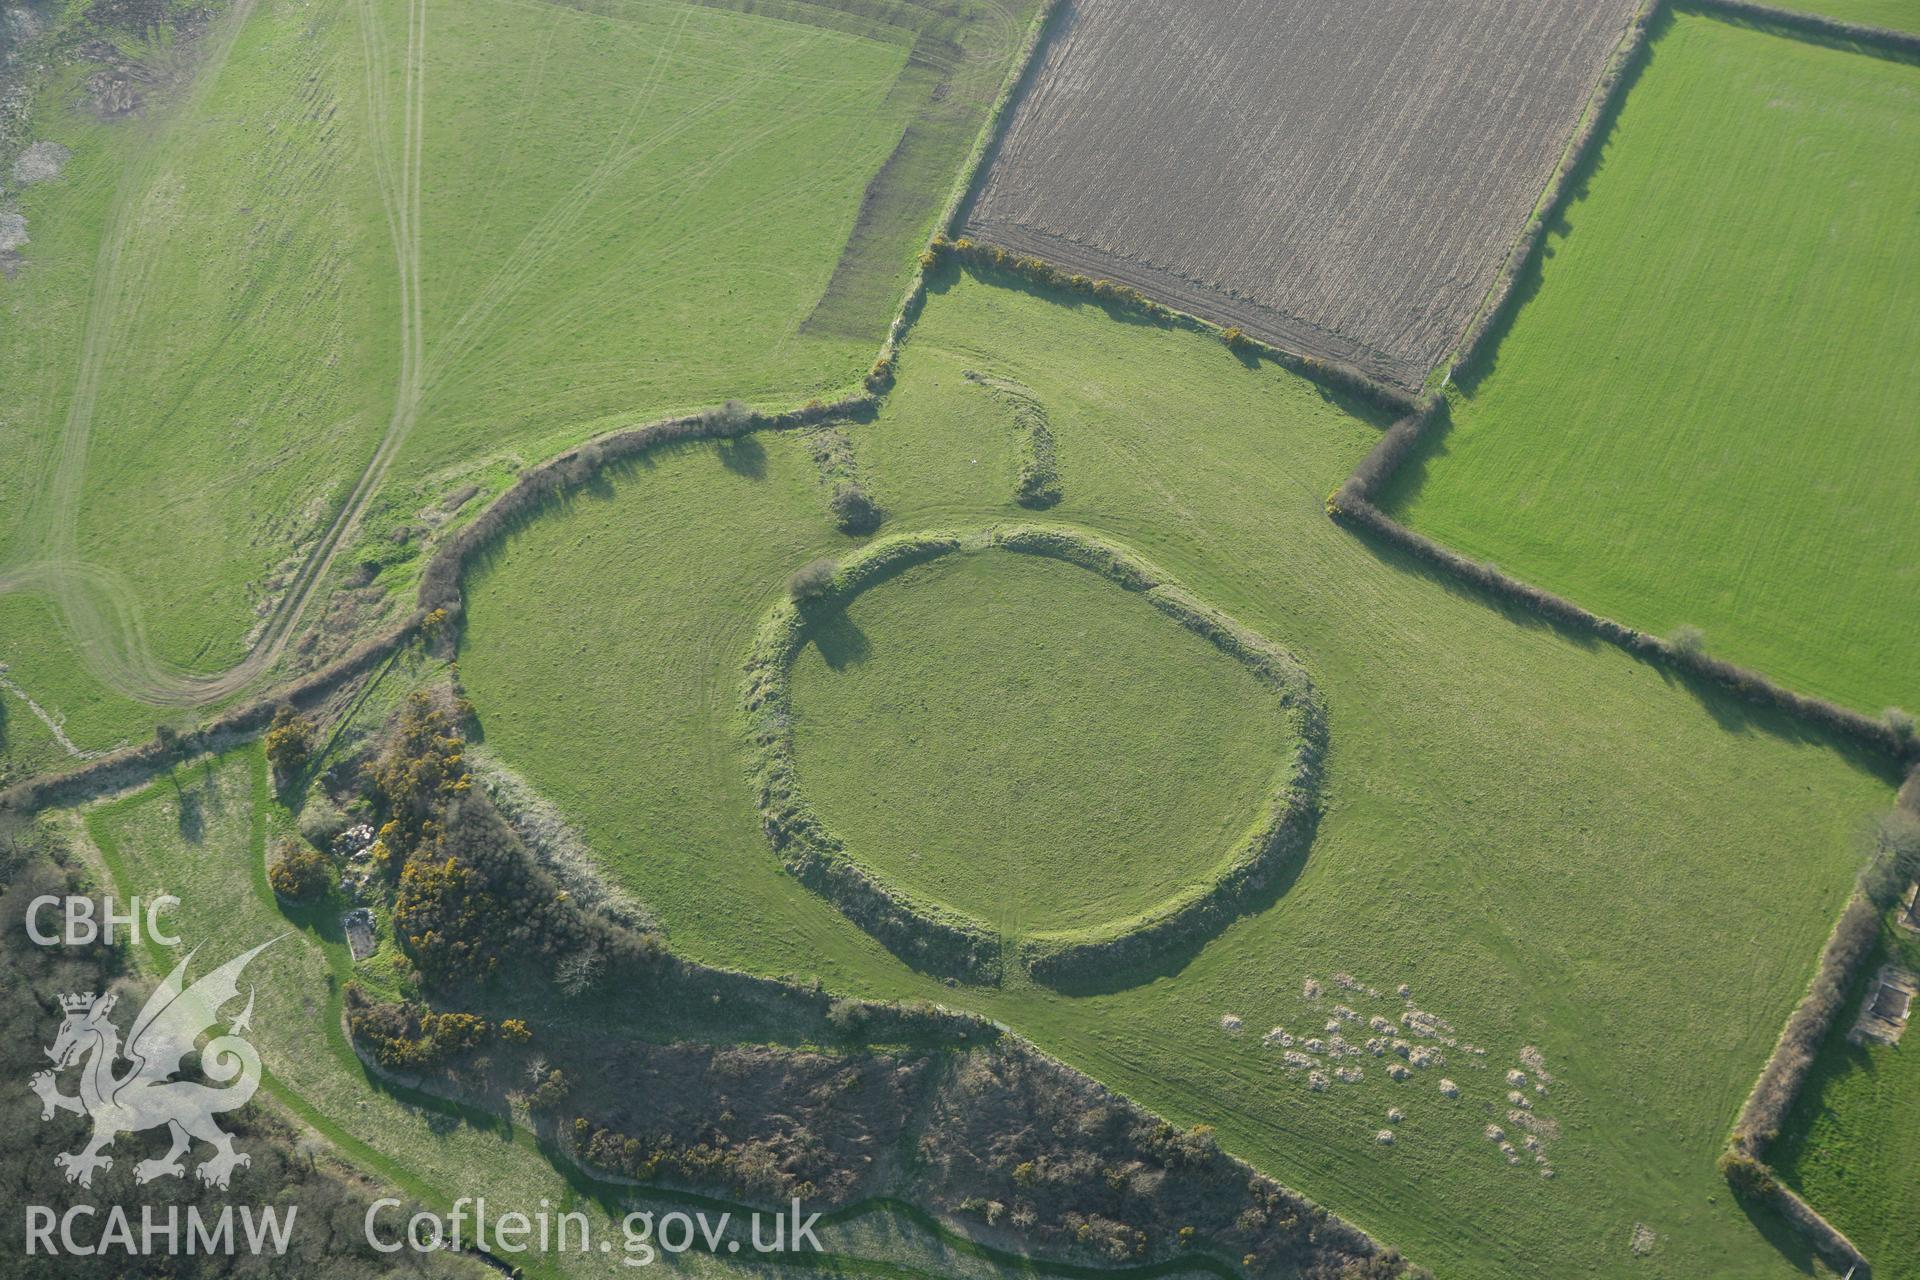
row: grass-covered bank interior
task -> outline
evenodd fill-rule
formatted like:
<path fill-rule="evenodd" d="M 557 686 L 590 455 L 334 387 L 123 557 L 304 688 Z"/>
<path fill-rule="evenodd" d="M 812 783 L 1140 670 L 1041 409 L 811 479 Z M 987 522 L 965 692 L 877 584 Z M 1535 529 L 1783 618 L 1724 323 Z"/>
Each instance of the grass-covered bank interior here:
<path fill-rule="evenodd" d="M 782 434 L 660 451 L 605 476 L 515 535 L 470 581 L 471 615 L 459 665 L 493 750 L 556 800 L 689 957 L 771 973 L 817 974 L 833 989 L 879 996 L 926 994 L 986 1012 L 1177 1122 L 1216 1124 L 1227 1147 L 1439 1271 L 1776 1275 L 1792 1265 L 1733 1202 L 1712 1168 L 1729 1123 L 1850 886 L 1861 827 L 1888 800 L 1888 779 L 1790 724 L 1490 608 L 1328 523 L 1321 504 L 1384 426 L 1291 374 L 1244 365 L 1217 342 L 947 273 L 917 325 L 881 418 L 848 434 L 895 533 L 1014 520 L 1020 443 L 965 371 L 1016 380 L 1046 406 L 1067 498 L 1047 516 L 1136 548 L 1246 626 L 1283 641 L 1315 677 L 1334 725 L 1324 820 L 1300 875 L 1275 905 L 1111 993 L 1069 999 L 1031 986 L 953 991 L 915 974 L 780 870 L 759 829 L 743 762 L 735 689 L 754 626 L 798 564 L 854 545 L 835 531 L 803 440 Z M 1304 1002 L 1302 979 L 1342 971 L 1379 990 L 1392 1017 L 1398 982 L 1487 1055 L 1449 1048 L 1447 1065 L 1397 1084 L 1370 1058 L 1362 1082 L 1315 1091 L 1258 1034 L 1272 1024 L 1313 1035 L 1339 993 Z M 1525 1046 L 1539 1047 L 1555 1082 L 1534 1108 L 1555 1124 L 1550 1179 L 1505 1162 L 1484 1127 L 1508 1122 L 1505 1075 Z M 1390 1105 L 1409 1113 L 1392 1148 L 1372 1141 Z M 1658 1249 L 1637 1262 L 1627 1245 L 1638 1222 L 1656 1232 Z M 1437 1092 L 1438 1074 L 1457 1075 L 1457 1103 Z"/>

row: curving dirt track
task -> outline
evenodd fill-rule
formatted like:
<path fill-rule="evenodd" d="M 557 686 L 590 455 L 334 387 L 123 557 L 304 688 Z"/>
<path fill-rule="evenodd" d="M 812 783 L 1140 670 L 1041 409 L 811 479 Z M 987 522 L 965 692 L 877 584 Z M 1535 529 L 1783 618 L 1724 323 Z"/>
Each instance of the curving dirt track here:
<path fill-rule="evenodd" d="M 141 604 L 129 586 L 111 572 L 80 560 L 75 531 L 100 381 L 120 317 L 139 297 L 138 267 L 124 260 L 133 212 L 155 177 L 153 154 L 122 176 L 96 263 L 75 383 L 53 472 L 37 501 L 30 524 L 39 530 L 39 556 L 0 571 L 0 594 L 31 588 L 47 591 L 59 608 L 84 663 L 97 679 L 129 697 L 158 706 L 193 706 L 219 700 L 249 685 L 280 658 L 337 557 L 354 532 L 416 418 L 423 384 L 419 287 L 420 159 L 425 80 L 426 0 L 408 0 L 408 40 L 404 55 L 402 143 L 397 160 L 392 152 L 386 40 L 371 0 L 358 0 L 357 11 L 364 48 L 370 144 L 395 253 L 400 287 L 400 373 L 392 415 L 380 443 L 346 499 L 270 612 L 245 659 L 216 673 L 195 673 L 156 657 L 144 631 Z M 211 88 L 256 0 L 239 0 L 214 32 L 184 109 L 189 115 Z"/>

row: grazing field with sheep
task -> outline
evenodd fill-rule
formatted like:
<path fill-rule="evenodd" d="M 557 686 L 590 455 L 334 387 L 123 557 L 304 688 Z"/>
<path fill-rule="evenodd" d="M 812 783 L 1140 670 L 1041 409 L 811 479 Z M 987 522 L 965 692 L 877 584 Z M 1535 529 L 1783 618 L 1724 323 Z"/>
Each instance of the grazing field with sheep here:
<path fill-rule="evenodd" d="M 938 275 L 879 418 L 844 432 L 885 519 L 878 537 L 1033 521 L 1018 499 L 1024 432 L 978 377 L 1016 384 L 1046 411 L 1064 496 L 1043 518 L 1132 551 L 1300 660 L 1325 698 L 1329 743 L 1320 827 L 1302 864 L 1265 905 L 1146 965 L 1060 988 L 1022 978 L 956 986 L 907 964 L 783 868 L 756 811 L 738 693 L 759 618 L 788 597 L 800 567 L 863 545 L 836 530 L 816 453 L 796 431 L 658 449 L 525 525 L 473 578 L 459 670 L 493 751 L 549 795 L 688 956 L 869 996 L 926 997 L 988 1014 L 1180 1124 L 1214 1124 L 1225 1147 L 1443 1274 L 1623 1273 L 1637 1222 L 1651 1231 L 1658 1274 L 1783 1274 L 1788 1265 L 1736 1204 L 1712 1167 L 1732 1116 L 1801 988 L 1855 873 L 1859 829 L 1890 798 L 1886 774 L 1787 721 L 1667 680 L 1629 657 L 1505 615 L 1329 523 L 1321 502 L 1385 426 L 1360 406 L 1273 367 L 1248 368 L 1214 338 L 1148 325 L 1122 325 L 1076 298 L 997 288 L 949 268 Z M 907 575 L 870 588 L 871 611 L 802 652 L 800 713 L 832 711 L 850 735 L 857 705 L 1005 697 L 1027 659 L 1011 626 L 989 676 L 958 654 L 944 664 L 933 610 L 957 596 Z M 1003 743 L 933 733 L 853 774 L 846 759 L 819 768 L 841 811 L 913 835 L 948 770 L 995 770 L 1010 797 L 1067 769 L 1099 768 L 1070 718 Z M 898 846 L 899 866 L 985 915 L 1055 908 L 1040 875 L 1001 876 L 993 842 L 1014 801 L 953 809 L 947 840 Z M 1183 730 L 1178 698 L 1108 745 L 1122 770 Z M 1092 645 L 1102 617 L 1065 595 L 1032 641 Z M 981 580 L 953 635 L 970 634 L 1007 581 Z M 899 663 L 922 672 L 924 693 L 897 683 Z M 1033 709 L 984 708 L 1001 725 Z M 1166 872 L 1143 856 L 1139 886 Z"/>

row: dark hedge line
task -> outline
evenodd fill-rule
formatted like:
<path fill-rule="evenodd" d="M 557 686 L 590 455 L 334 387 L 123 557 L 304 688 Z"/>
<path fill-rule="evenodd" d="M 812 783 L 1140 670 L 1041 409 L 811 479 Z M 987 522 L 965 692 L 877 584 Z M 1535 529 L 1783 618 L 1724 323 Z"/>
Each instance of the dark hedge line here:
<path fill-rule="evenodd" d="M 1607 64 L 1588 101 L 1588 110 L 1536 206 L 1535 212 L 1513 246 L 1501 272 L 1477 316 L 1455 348 L 1449 372 L 1472 368 L 1497 342 L 1498 334 L 1517 306 L 1516 288 L 1521 280 L 1537 266 L 1549 227 L 1571 198 L 1576 178 L 1590 165 L 1625 100 L 1626 93 L 1647 61 L 1649 37 L 1662 0 L 1645 0 L 1635 20 Z"/>
<path fill-rule="evenodd" d="M 734 402 L 715 410 L 665 420 L 599 437 L 526 471 L 465 528 L 439 548 L 421 578 L 419 599 L 422 609 L 442 608 L 455 615 L 461 607 L 460 584 L 471 557 L 549 500 L 586 483 L 601 467 L 644 454 L 660 446 L 691 441 L 727 439 L 764 429 L 787 429 L 845 419 L 866 420 L 877 408 L 877 400 L 868 394 L 828 403 L 817 402 L 780 414 L 757 414 Z"/>
<path fill-rule="evenodd" d="M 1902 61 L 1920 60 L 1920 34 L 1846 21 L 1831 17 L 1744 0 L 1684 0 L 1677 7 L 1746 21 L 1782 34 L 1820 39 L 1857 47 L 1866 52 L 1891 55 Z"/>
<path fill-rule="evenodd" d="M 1879 933 L 1881 909 L 1863 894 L 1851 897 L 1823 949 L 1812 985 L 1787 1020 L 1774 1049 L 1743 1106 L 1730 1139 L 1730 1147 L 1754 1159 L 1762 1159 L 1795 1102 L 1833 1021 L 1845 1004 L 1861 964 L 1870 955 Z"/>
<path fill-rule="evenodd" d="M 956 233 L 982 174 L 998 146 L 1011 105 L 1025 88 L 1038 61 L 1036 57 L 1055 15 L 1065 7 L 1060 0 L 1042 0 L 1032 19 L 1023 42 L 991 107 L 936 224 L 936 239 Z M 867 392 L 880 396 L 892 387 L 900 349 L 911 326 L 925 304 L 928 273 L 939 261 L 932 247 L 922 251 L 899 308 L 864 383 Z"/>
<path fill-rule="evenodd" d="M 1080 981 L 1152 959 L 1169 948 L 1206 937 L 1255 903 L 1305 853 L 1318 822 L 1318 785 L 1327 736 L 1325 711 L 1307 673 L 1291 655 L 1199 602 L 1151 566 L 1118 546 L 1063 528 L 1020 525 L 994 528 L 978 541 L 947 533 L 906 535 L 874 544 L 842 564 L 799 601 L 782 601 L 764 620 L 745 664 L 744 701 L 753 753 L 752 774 L 764 831 L 792 872 L 905 961 L 929 972 L 974 982 L 996 982 L 1001 976 L 1001 942 L 997 932 L 964 913 L 909 897 L 860 865 L 802 797 L 796 777 L 786 683 L 791 660 L 808 639 L 812 617 L 834 610 L 859 592 L 904 569 L 973 545 L 1060 559 L 1100 575 L 1126 590 L 1144 594 L 1154 606 L 1240 662 L 1278 692 L 1298 741 L 1262 817 L 1220 876 L 1143 915 L 1104 929 L 1035 936 L 1022 942 L 1018 960 L 1037 980 L 1059 983 Z"/>
<path fill-rule="evenodd" d="M 1920 758 L 1920 740 L 1888 719 L 1877 719 L 1826 700 L 1785 689 L 1757 672 L 1708 655 L 1696 648 L 1647 633 L 1595 613 L 1559 595 L 1516 579 L 1490 563 L 1475 561 L 1403 525 L 1374 504 L 1380 486 L 1405 462 L 1431 425 L 1447 413 L 1444 397 L 1430 397 L 1419 410 L 1394 423 L 1350 476 L 1327 500 L 1328 515 L 1339 523 L 1365 531 L 1497 599 L 1514 604 L 1563 627 L 1606 640 L 1643 659 L 1675 671 L 1714 682 L 1748 703 L 1778 710 L 1887 758 L 1897 766 Z"/>
<path fill-rule="evenodd" d="M 1868 1270 L 1868 1261 L 1856 1245 L 1800 1196 L 1781 1182 L 1763 1157 L 1804 1085 L 1820 1046 L 1845 1002 L 1860 965 L 1871 953 L 1879 931 L 1881 910 L 1863 895 L 1851 898 L 1823 951 L 1813 984 L 1790 1016 L 1741 1113 L 1719 1162 L 1719 1170 L 1736 1193 L 1753 1203 L 1772 1208 L 1843 1274 Z"/>
<path fill-rule="evenodd" d="M 968 239 L 935 235 L 924 258 L 929 267 L 949 262 L 963 265 L 986 277 L 998 273 L 1039 287 L 1089 298 L 1110 310 L 1144 316 L 1162 325 L 1218 336 L 1239 355 L 1267 360 L 1337 391 L 1348 393 L 1390 412 L 1407 412 L 1416 406 L 1412 396 L 1342 363 L 1290 352 L 1252 338 L 1237 329 L 1225 329 L 1155 301 L 1131 286 L 1064 271 L 1044 260 Z"/>
<path fill-rule="evenodd" d="M 1782 1184 L 1764 1157 L 1793 1108 L 1823 1045 L 1844 1009 L 1879 936 L 1883 915 L 1920 867 L 1920 838 L 1916 838 L 1912 817 L 1920 814 L 1920 768 L 1916 770 L 1900 791 L 1897 812 L 1884 824 L 1874 852 L 1860 873 L 1859 887 L 1843 911 L 1822 952 L 1812 984 L 1789 1017 L 1736 1120 L 1718 1166 L 1733 1190 L 1751 1201 L 1772 1207 L 1842 1273 L 1869 1270 L 1867 1260 L 1853 1242 L 1794 1191 Z"/>
<path fill-rule="evenodd" d="M 302 711 L 319 705 L 343 683 L 366 673 L 413 640 L 449 625 L 462 611 L 461 581 L 473 558 L 548 501 L 587 482 L 599 468 L 668 444 L 734 437 L 762 429 L 781 430 L 833 421 L 869 419 L 878 406 L 875 397 L 862 395 L 774 414 L 756 413 L 735 402 L 702 413 L 673 418 L 597 438 L 527 470 L 468 525 L 438 547 L 421 576 L 415 613 L 363 642 L 338 659 L 257 698 L 224 711 L 187 733 L 162 729 L 152 740 L 111 753 L 65 773 L 35 775 L 0 791 L 0 808 L 27 811 L 79 802 L 100 791 L 134 785 L 195 754 L 224 750 L 264 730 L 282 705 Z"/>
<path fill-rule="evenodd" d="M 423 609 L 355 647 L 342 657 L 252 701 L 230 708 L 190 732 L 176 733 L 165 729 L 148 741 L 109 754 L 65 773 L 34 775 L 0 792 L 0 810 L 36 811 L 44 808 L 78 803 L 103 790 L 117 790 L 141 782 L 196 754 L 222 751 L 265 730 L 281 707 L 305 710 L 321 704 L 341 683 L 367 673 L 414 639 L 428 623 L 429 611 Z"/>

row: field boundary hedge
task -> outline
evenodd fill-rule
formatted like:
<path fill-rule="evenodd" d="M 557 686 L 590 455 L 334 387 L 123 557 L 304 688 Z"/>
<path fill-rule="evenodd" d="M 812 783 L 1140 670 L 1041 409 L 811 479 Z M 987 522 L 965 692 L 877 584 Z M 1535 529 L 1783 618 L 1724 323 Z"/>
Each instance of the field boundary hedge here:
<path fill-rule="evenodd" d="M 1785 37 L 1831 42 L 1855 51 L 1907 62 L 1920 61 L 1920 34 L 1860 23 L 1748 0 L 1677 0 L 1675 8 L 1743 21 Z"/>
<path fill-rule="evenodd" d="M 1502 268 L 1447 361 L 1447 381 L 1455 372 L 1469 370 L 1492 349 L 1517 304 L 1517 286 L 1538 263 L 1552 222 L 1568 205 L 1578 177 L 1590 166 L 1646 60 L 1652 31 L 1666 0 L 1644 0 L 1591 91 L 1583 117 L 1535 205 L 1533 213 L 1512 246 Z"/>
<path fill-rule="evenodd" d="M 788 680 L 793 660 L 812 635 L 812 610 L 836 607 L 903 570 L 954 553 L 1001 550 L 1053 558 L 1093 572 L 1125 590 L 1140 594 L 1161 613 L 1205 639 L 1277 692 L 1295 742 L 1264 807 L 1218 871 L 1139 914 L 1088 929 L 1036 933 L 1019 940 L 1016 959 L 1036 980 L 1053 984 L 1081 981 L 1139 965 L 1175 947 L 1207 937 L 1246 910 L 1305 854 L 1318 824 L 1321 771 L 1327 744 L 1326 710 L 1310 677 L 1293 655 L 1191 595 L 1177 581 L 1121 546 L 1063 526 L 998 525 L 977 534 L 937 531 L 899 535 L 870 544 L 836 566 L 832 579 L 805 601 L 781 600 L 764 617 L 746 659 L 742 698 L 751 750 L 750 774 L 764 832 L 791 872 L 903 960 L 926 971 L 972 982 L 1001 981 L 1005 957 L 998 931 L 963 912 L 907 894 L 851 854 L 803 796 L 795 764 Z"/>
<path fill-rule="evenodd" d="M 1806 993 L 1791 1012 L 1736 1118 L 1718 1165 L 1736 1192 L 1773 1208 L 1839 1270 L 1870 1272 L 1870 1264 L 1858 1247 L 1795 1191 L 1784 1184 L 1765 1156 L 1795 1105 L 1837 1017 L 1842 1013 L 1878 940 L 1888 901 L 1875 899 L 1876 865 L 1868 864 L 1829 936 Z M 1916 766 L 1896 795 L 1896 806 L 1920 817 L 1920 766 Z M 1876 857 L 1897 868 L 1900 861 L 1884 848 Z M 1890 883 L 1905 883 L 1905 867 Z"/>
<path fill-rule="evenodd" d="M 468 524 L 437 547 L 420 578 L 415 609 L 407 617 L 361 642 L 342 657 L 221 713 L 190 732 L 157 735 L 143 743 L 115 751 L 70 771 L 37 774 L 0 791 L 0 808 L 27 811 L 80 802 L 92 796 L 141 783 L 184 759 L 225 750 L 264 730 L 280 705 L 305 710 L 318 706 L 340 686 L 367 673 L 417 638 L 455 626 L 464 609 L 460 583 L 476 557 L 554 498 L 589 481 L 599 469 L 667 444 L 732 438 L 759 430 L 782 430 L 839 420 L 871 418 L 878 402 L 873 396 L 859 395 L 829 404 L 818 402 L 779 414 L 760 414 L 735 406 L 675 417 L 603 435 L 527 469 Z"/>
<path fill-rule="evenodd" d="M 1448 360 L 1448 381 L 1456 372 L 1467 376 L 1491 353 L 1518 303 L 1517 287 L 1538 264 L 1551 226 L 1571 201 L 1580 177 L 1589 169 L 1650 53 L 1651 40 L 1662 17 L 1673 11 L 1693 11 L 1724 19 L 1744 21 L 1783 37 L 1821 40 L 1870 54 L 1920 62 L 1920 35 L 1794 11 L 1750 0 L 1646 0 L 1595 84 L 1582 120 L 1536 204 L 1535 211 L 1511 249 L 1505 266 Z"/>
<path fill-rule="evenodd" d="M 1820 1046 L 1844 1005 L 1863 961 L 1871 953 L 1879 931 L 1881 910 L 1858 892 L 1850 897 L 1827 941 L 1808 991 L 1792 1011 L 1741 1109 L 1718 1163 L 1723 1176 L 1740 1196 L 1772 1208 L 1842 1273 L 1870 1269 L 1862 1250 L 1796 1192 L 1785 1185 L 1765 1159 L 1765 1153 L 1805 1083 Z"/>
<path fill-rule="evenodd" d="M 952 235 L 982 171 L 999 143 L 1009 108 L 1027 81 L 1052 20 L 1062 6 L 1062 0 L 1041 0 L 1020 48 L 1015 54 L 998 95 L 990 106 L 977 139 L 963 164 L 936 225 L 930 248 L 922 252 L 877 357 L 866 378 L 866 391 L 880 395 L 891 387 L 901 346 L 925 303 L 928 272 L 938 265 L 937 252 L 931 247 Z"/>
<path fill-rule="evenodd" d="M 1404 525 L 1381 509 L 1374 500 L 1382 485 L 1395 474 L 1448 409 L 1444 395 L 1430 395 L 1417 410 L 1394 423 L 1325 504 L 1334 521 L 1366 532 L 1493 598 L 1517 606 L 1566 629 L 1608 641 L 1640 659 L 1688 677 L 1709 681 L 1748 703 L 1775 710 L 1876 754 L 1898 768 L 1920 759 L 1920 738 L 1887 720 L 1874 718 L 1821 698 L 1788 690 L 1763 674 L 1607 618 L 1557 594 L 1517 579 L 1491 563 L 1476 561 Z"/>
<path fill-rule="evenodd" d="M 1243 359 L 1269 361 L 1335 391 L 1351 394 L 1389 412 L 1405 413 L 1418 408 L 1415 396 L 1346 364 L 1277 347 L 1232 327 L 1225 327 L 1158 301 L 1128 285 L 1067 271 L 1041 258 L 1015 253 L 997 246 L 942 234 L 934 236 L 926 256 L 929 267 L 949 262 L 965 266 L 983 277 L 999 274 L 1050 290 L 1090 299 L 1111 311 L 1145 317 L 1164 327 L 1189 331 L 1217 338 Z"/>

